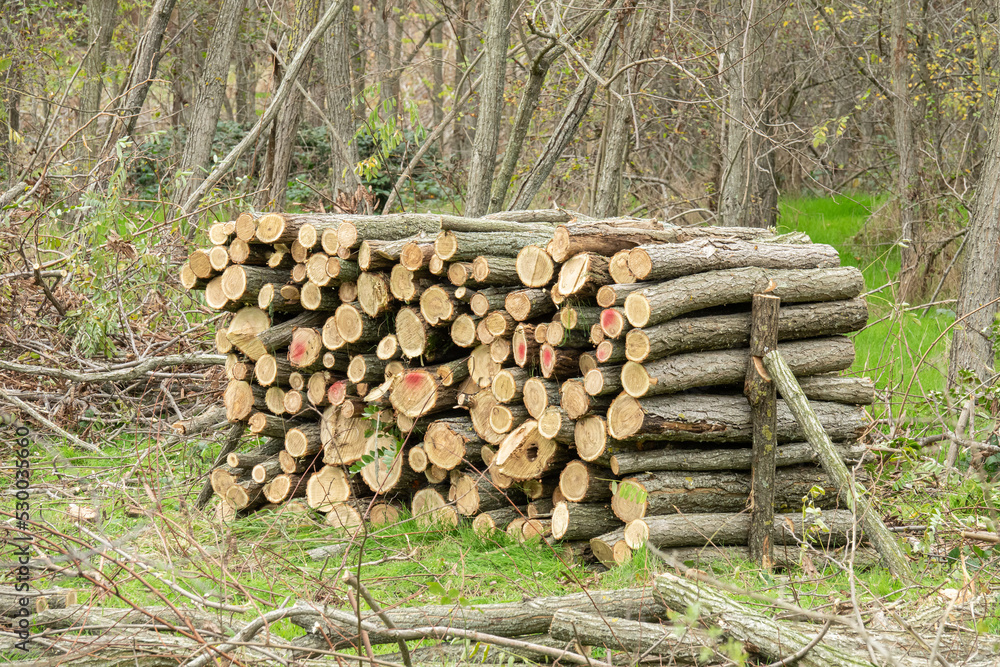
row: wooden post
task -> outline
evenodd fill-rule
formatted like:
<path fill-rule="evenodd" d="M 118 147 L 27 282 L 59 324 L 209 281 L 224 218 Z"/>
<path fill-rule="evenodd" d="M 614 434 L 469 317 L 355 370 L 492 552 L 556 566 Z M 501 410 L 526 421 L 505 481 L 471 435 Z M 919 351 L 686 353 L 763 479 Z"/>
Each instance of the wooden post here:
<path fill-rule="evenodd" d="M 771 570 L 773 559 L 773 546 L 771 540 L 774 518 L 774 493 L 777 445 L 777 402 L 775 385 L 765 371 L 762 359 L 764 355 L 777 348 L 780 298 L 769 294 L 754 294 L 752 300 L 750 339 L 750 358 L 745 381 L 744 392 L 751 406 L 751 418 L 753 433 L 753 444 L 751 464 L 752 480 L 750 499 L 751 518 L 748 543 L 751 560 L 765 569 Z"/>
<path fill-rule="evenodd" d="M 909 563 L 899 544 L 872 507 L 863 488 L 854 481 L 823 428 L 797 381 L 778 351 L 766 353 L 763 360 L 765 367 L 789 408 L 819 456 L 822 466 L 838 487 L 848 506 L 858 517 L 865 535 L 873 544 L 891 573 L 898 578 L 906 580 L 912 578 Z"/>

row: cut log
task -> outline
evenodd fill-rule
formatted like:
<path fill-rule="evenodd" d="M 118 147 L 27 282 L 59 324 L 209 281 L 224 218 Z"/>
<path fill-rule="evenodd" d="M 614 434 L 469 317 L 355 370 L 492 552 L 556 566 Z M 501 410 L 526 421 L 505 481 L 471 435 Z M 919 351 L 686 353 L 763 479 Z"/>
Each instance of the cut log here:
<path fill-rule="evenodd" d="M 643 364 L 628 361 L 621 369 L 620 384 L 629 395 L 637 398 L 677 392 L 693 388 L 737 384 L 745 379 L 750 361 L 750 349 L 738 349 L 690 353 L 666 357 Z M 844 370 L 853 364 L 855 356 L 853 342 L 845 337 L 838 337 L 811 339 L 786 343 L 781 348 L 795 374 L 805 376 Z"/>
<path fill-rule="evenodd" d="M 522 286 L 516 269 L 516 259 L 509 257 L 496 257 L 485 255 L 481 255 L 472 262 L 472 279 L 479 285 Z"/>
<path fill-rule="evenodd" d="M 494 310 L 503 310 L 507 295 L 513 291 L 509 288 L 501 287 L 490 287 L 471 294 L 468 299 L 469 306 L 475 316 L 484 317 L 490 312 Z"/>
<path fill-rule="evenodd" d="M 337 350 L 345 346 L 346 342 L 341 336 L 337 328 L 337 324 L 335 315 L 325 319 L 322 329 L 322 338 L 324 347 L 328 350 L 333 351 Z"/>
<path fill-rule="evenodd" d="M 231 507 L 237 510 L 251 510 L 261 506 L 266 502 L 263 492 L 263 485 L 249 480 L 241 480 L 235 482 L 227 488 L 223 500 L 227 504 Z"/>
<path fill-rule="evenodd" d="M 531 417 L 536 419 L 551 405 L 559 405 L 559 385 L 557 381 L 534 377 L 525 379 L 523 387 L 523 402 L 528 413 Z"/>
<path fill-rule="evenodd" d="M 390 394 L 390 401 L 394 409 L 411 418 L 417 418 L 424 415 L 446 410 L 454 406 L 458 393 L 458 386 L 445 387 L 434 373 L 426 370 L 412 370 L 402 374 L 395 379 Z"/>
<path fill-rule="evenodd" d="M 283 399 L 284 412 L 291 415 L 297 415 L 305 411 L 307 405 L 305 392 L 293 390 L 285 391 Z"/>
<path fill-rule="evenodd" d="M 265 484 L 281 473 L 281 470 L 277 455 L 270 459 L 254 466 L 251 473 L 251 478 L 255 483 Z"/>
<path fill-rule="evenodd" d="M 357 263 L 340 257 L 330 257 L 326 259 L 325 268 L 326 275 L 329 279 L 328 285 L 341 285 L 348 282 L 355 282 L 360 279 L 361 272 Z"/>
<path fill-rule="evenodd" d="M 417 300 L 425 290 L 434 284 L 429 278 L 406 269 L 400 265 L 396 265 L 391 269 L 389 281 L 390 292 L 395 299 L 405 303 L 411 303 Z"/>
<path fill-rule="evenodd" d="M 385 240 L 370 239 L 361 241 L 358 253 L 358 262 L 361 269 L 367 271 L 390 268 L 399 262 L 403 253 L 403 249 L 413 242 L 417 244 L 423 242 L 432 247 L 433 241 L 429 236 L 422 236 L 418 235 L 401 239 Z"/>
<path fill-rule="evenodd" d="M 628 441 L 615 440 L 608 435 L 606 422 L 603 417 L 596 415 L 587 415 L 576 421 L 575 434 L 575 441 L 578 456 L 585 461 L 596 463 L 603 466 L 610 465 L 610 459 L 612 455 L 623 452 L 649 449 L 660 445 L 660 443 L 649 443 L 640 439 Z"/>
<path fill-rule="evenodd" d="M 616 339 L 629 331 L 631 327 L 625 315 L 624 309 L 619 307 L 608 308 L 602 312 L 600 325 L 605 336 L 612 339 Z"/>
<path fill-rule="evenodd" d="M 531 501 L 537 501 L 546 498 L 551 498 L 558 488 L 558 478 L 550 474 L 547 478 L 527 480 L 521 482 L 520 487 L 526 498 Z"/>
<path fill-rule="evenodd" d="M 213 269 L 210 257 L 210 250 L 198 249 L 190 254 L 187 261 L 187 265 L 191 271 L 197 278 L 204 279 L 210 279 L 218 273 Z"/>
<path fill-rule="evenodd" d="M 668 448 L 618 452 L 610 457 L 609 466 L 614 474 L 622 475 L 662 470 L 683 471 L 750 470 L 752 454 L 749 448 L 730 449 Z M 779 446 L 776 451 L 776 466 L 781 467 L 819 463 L 819 458 L 807 443 L 793 443 Z M 864 460 L 867 451 L 864 445 L 837 445 L 837 451 L 846 462 L 854 464 Z"/>
<path fill-rule="evenodd" d="M 473 383 L 480 387 L 485 388 L 490 386 L 493 378 L 500 369 L 500 365 L 493 360 L 490 349 L 488 345 L 480 345 L 473 349 L 468 359 L 469 375 Z"/>
<path fill-rule="evenodd" d="M 580 350 L 555 348 L 547 343 L 541 346 L 539 354 L 540 360 L 540 366 L 543 377 L 548 378 L 562 378 L 578 375 Z"/>
<path fill-rule="evenodd" d="M 222 275 L 222 284 L 223 292 L 229 300 L 242 303 L 256 303 L 261 288 L 268 283 L 279 282 L 283 284 L 289 281 L 289 271 L 258 266 L 230 265 Z"/>
<path fill-rule="evenodd" d="M 280 415 L 285 413 L 284 402 L 285 390 L 279 387 L 273 386 L 267 389 L 265 396 L 265 404 L 268 411 L 273 414 Z"/>
<path fill-rule="evenodd" d="M 309 281 L 302 286 L 299 298 L 302 308 L 309 311 L 333 311 L 341 303 L 336 293 L 324 288 L 313 282 Z"/>
<path fill-rule="evenodd" d="M 332 527 L 339 532 L 352 536 L 356 535 L 363 530 L 363 519 L 361 514 L 356 507 L 351 504 L 345 503 L 339 503 L 332 506 L 325 516 L 324 523 Z"/>
<path fill-rule="evenodd" d="M 577 329 L 570 329 L 566 327 L 559 321 L 554 321 L 549 323 L 546 332 L 546 342 L 554 347 L 588 349 L 593 347 L 589 339 L 589 331 Z"/>
<path fill-rule="evenodd" d="M 510 338 L 504 337 L 499 338 L 495 338 L 490 345 L 490 354 L 492 359 L 497 363 L 502 365 L 512 360 L 512 347 Z"/>
<path fill-rule="evenodd" d="M 621 393 L 622 389 L 622 381 L 624 374 L 622 366 L 600 366 L 587 372 L 583 382 L 584 389 L 589 396 L 604 396 Z"/>
<path fill-rule="evenodd" d="M 397 338 L 395 334 L 389 334 L 380 340 L 376 348 L 375 354 L 378 359 L 387 362 L 401 357 L 402 353 Z"/>
<path fill-rule="evenodd" d="M 361 468 L 360 476 L 371 491 L 377 495 L 397 494 L 411 491 L 413 483 L 417 480 L 417 473 L 403 463 L 406 459 L 401 442 L 397 441 L 393 436 L 381 433 L 373 433 L 367 440 L 366 454 L 375 458 Z"/>
<path fill-rule="evenodd" d="M 279 437 L 271 437 L 263 444 L 251 450 L 244 452 L 232 452 L 227 455 L 226 462 L 232 469 L 240 468 L 251 469 L 256 465 L 271 458 L 284 450 L 284 433 Z"/>
<path fill-rule="evenodd" d="M 302 311 L 303 307 L 300 301 L 300 289 L 294 285 L 282 285 L 278 283 L 270 283 L 263 286 L 258 294 L 258 307 L 269 313 L 297 313 Z"/>
<path fill-rule="evenodd" d="M 438 365 L 432 369 L 440 380 L 443 386 L 449 387 L 458 385 L 464 381 L 469 377 L 469 357 L 464 357 Z"/>
<path fill-rule="evenodd" d="M 411 241 L 405 244 L 401 250 L 399 261 L 400 265 L 407 270 L 414 272 L 419 270 L 426 266 L 434 255 L 434 241 L 429 237 L 422 237 L 428 240 Z"/>
<path fill-rule="evenodd" d="M 188 290 L 205 290 L 209 282 L 206 278 L 201 278 L 195 275 L 188 262 L 185 262 L 181 267 L 179 274 L 179 279 L 182 286 Z"/>
<path fill-rule="evenodd" d="M 568 458 L 567 449 L 550 440 L 544 438 L 538 433 L 537 422 L 528 420 L 509 433 L 499 446 L 493 463 L 501 473 L 515 480 L 523 480 L 540 478 L 547 472 L 554 471 L 556 466 Z"/>
<path fill-rule="evenodd" d="M 493 409 L 498 403 L 490 390 L 482 390 L 468 399 L 470 418 L 475 431 L 483 441 L 489 444 L 497 445 L 504 440 L 505 434 L 498 433 L 490 425 L 490 417 Z"/>
<path fill-rule="evenodd" d="M 306 496 L 307 504 L 312 508 L 322 512 L 329 512 L 335 504 L 350 500 L 354 495 L 348 473 L 343 467 L 334 465 L 326 465 L 310 476 L 306 486 Z"/>
<path fill-rule="evenodd" d="M 227 420 L 231 422 L 246 421 L 254 410 L 262 410 L 266 408 L 264 400 L 266 390 L 262 387 L 243 381 L 234 380 L 229 382 L 223 396 Z"/>
<path fill-rule="evenodd" d="M 388 310 L 393 300 L 390 290 L 388 276 L 381 273 L 364 272 L 357 278 L 358 302 L 364 312 L 370 317 L 375 318 Z"/>
<path fill-rule="evenodd" d="M 457 287 L 463 286 L 472 279 L 473 265 L 471 262 L 456 262 L 449 265 L 447 271 L 447 276 L 450 283 Z"/>
<path fill-rule="evenodd" d="M 588 540 L 620 528 L 622 524 L 611 512 L 608 504 L 594 503 L 559 502 L 554 507 L 551 520 L 552 536 L 558 540 Z"/>
<path fill-rule="evenodd" d="M 515 489 L 497 489 L 488 478 L 478 474 L 459 474 L 452 482 L 453 501 L 458 512 L 464 516 L 474 516 L 479 513 L 507 507 L 516 506 L 524 502 L 524 495 Z"/>
<path fill-rule="evenodd" d="M 290 475 L 300 473 L 304 473 L 311 470 L 318 465 L 318 456 L 298 458 L 294 457 L 284 449 L 283 438 L 281 441 L 282 450 L 278 453 L 279 464 L 283 473 Z M 303 480 L 304 485 L 307 480 Z"/>
<path fill-rule="evenodd" d="M 488 537 L 498 532 L 503 532 L 512 521 L 519 518 L 525 518 L 526 507 L 504 507 L 482 513 L 475 517 L 472 523 L 472 527 L 474 532 L 482 537 Z"/>
<path fill-rule="evenodd" d="M 230 262 L 229 252 L 227 246 L 216 246 L 208 251 L 209 263 L 214 273 L 223 272 L 229 266 Z"/>
<path fill-rule="evenodd" d="M 291 268 L 290 276 L 291 282 L 297 284 L 303 284 L 308 278 L 306 267 L 305 263 L 297 263 Z"/>
<path fill-rule="evenodd" d="M 400 308 L 396 315 L 395 322 L 395 333 L 403 356 L 409 359 L 422 358 L 425 363 L 442 357 L 448 350 L 450 339 L 443 331 L 429 326 L 419 312 L 412 308 Z"/>
<path fill-rule="evenodd" d="M 418 525 L 425 528 L 433 528 L 450 529 L 458 526 L 458 512 L 453 506 L 448 504 L 444 495 L 436 487 L 427 487 L 415 492 L 411 504 L 411 515 Z"/>
<path fill-rule="evenodd" d="M 632 293 L 626 298 L 624 308 L 627 319 L 634 328 L 654 325 L 696 310 L 726 304 L 745 303 L 750 301 L 754 293 L 769 293 L 782 299 L 783 303 L 831 301 L 855 298 L 864 290 L 864 278 L 857 267 L 845 267 L 826 269 L 764 269 L 756 267 L 747 267 L 737 269 L 702 273 L 657 283 Z"/>
<path fill-rule="evenodd" d="M 244 327 L 237 324 L 238 312 L 226 335 L 234 345 L 250 358 L 255 361 L 265 354 L 274 354 L 278 351 L 290 345 L 295 329 L 321 326 L 326 318 L 326 314 L 315 312 L 303 312 L 288 320 L 255 332 L 256 327 Z"/>
<path fill-rule="evenodd" d="M 633 329 L 626 335 L 626 356 L 630 361 L 641 362 L 683 352 L 702 351 L 743 347 L 749 344 L 750 322 L 749 312 L 712 316 L 682 318 L 644 329 Z M 868 306 L 862 298 L 852 300 L 784 306 L 779 310 L 779 341 L 847 333 L 858 330 L 866 324 L 868 316 Z"/>
<path fill-rule="evenodd" d="M 423 446 L 417 445 L 409 449 L 407 453 L 407 464 L 413 472 L 421 473 L 425 471 L 428 466 L 428 458 Z"/>
<path fill-rule="evenodd" d="M 544 316 L 555 311 L 556 307 L 552 301 L 547 290 L 541 289 L 521 289 L 510 292 L 505 296 L 504 309 L 516 320 L 520 322 Z"/>
<path fill-rule="evenodd" d="M 507 403 L 523 399 L 523 389 L 524 383 L 527 379 L 527 372 L 520 368 L 506 368 L 497 372 L 493 379 L 491 386 L 491 390 L 499 403 Z"/>
<path fill-rule="evenodd" d="M 295 263 L 288 246 L 284 244 L 275 244 L 272 251 L 268 257 L 266 263 L 269 268 L 278 268 L 289 269 L 293 267 Z"/>
<path fill-rule="evenodd" d="M 597 364 L 621 364 L 627 360 L 625 345 L 608 340 L 602 340 L 598 345 L 594 354 Z"/>
<path fill-rule="evenodd" d="M 289 253 L 293 261 L 297 264 L 304 264 L 308 259 L 310 255 L 309 250 L 295 239 L 289 245 Z"/>
<path fill-rule="evenodd" d="M 431 326 L 450 326 L 450 324 L 461 311 L 461 303 L 454 296 L 454 290 L 441 285 L 433 285 L 424 291 L 420 296 L 419 302 L 420 306 L 420 312 L 426 322 Z"/>
<path fill-rule="evenodd" d="M 258 359 L 254 366 L 254 374 L 258 382 L 262 386 L 270 386 L 275 384 L 286 385 L 292 372 L 292 368 L 288 360 L 268 354 L 265 354 Z"/>
<path fill-rule="evenodd" d="M 905 579 L 911 576 L 910 565 L 895 537 L 889 532 L 879 515 L 871 506 L 864 488 L 851 476 L 834 446 L 820 408 L 823 404 L 818 402 L 811 405 L 804 395 L 788 365 L 778 351 L 774 350 L 765 355 L 764 364 L 773 381 L 784 396 L 790 410 L 819 457 L 823 468 L 833 480 L 834 486 L 845 498 L 848 507 L 857 514 L 865 533 L 875 546 L 888 568 L 896 578 Z"/>
<path fill-rule="evenodd" d="M 367 344 L 377 342 L 382 336 L 378 321 L 370 317 L 353 304 L 343 304 L 337 308 L 334 316 L 337 330 L 341 338 L 348 343 Z"/>
<path fill-rule="evenodd" d="M 230 243 L 235 234 L 235 221 L 229 222 L 221 222 L 213 223 L 209 228 L 208 235 L 210 242 L 216 245 L 224 245 Z"/>
<path fill-rule="evenodd" d="M 385 370 L 387 362 L 381 359 L 375 354 L 361 354 L 353 356 L 347 370 L 347 376 L 348 380 L 354 383 L 360 383 L 364 382 L 373 383 L 381 383 L 385 378 Z"/>
<path fill-rule="evenodd" d="M 399 213 L 375 216 L 361 216 L 347 219 L 339 226 L 337 237 L 341 248 L 357 248 L 363 239 L 397 240 L 419 235 L 434 235 L 440 228 L 440 217 L 432 214 Z"/>
<path fill-rule="evenodd" d="M 580 503 L 585 501 L 589 503 L 603 501 L 612 498 L 611 483 L 618 480 L 617 473 L 613 474 L 607 468 L 580 460 L 575 460 L 567 463 L 560 475 L 559 482 L 559 488 L 565 498 L 574 503 Z"/>
<path fill-rule="evenodd" d="M 294 330 L 287 355 L 291 367 L 301 372 L 310 372 L 322 369 L 322 358 L 324 351 L 322 332 L 319 328 L 303 327 Z"/>
<path fill-rule="evenodd" d="M 311 423 L 306 425 L 297 427 L 288 431 L 285 437 L 285 448 L 292 456 L 299 458 L 314 454 L 322 450 L 320 427 L 319 423 Z"/>
<path fill-rule="evenodd" d="M 617 484 L 611 503 L 615 515 L 626 523 L 642 517 L 673 513 L 741 512 L 746 509 L 751 489 L 751 475 L 743 472 L 727 471 L 688 472 L 658 471 L 627 478 Z M 783 467 L 774 495 L 774 510 L 790 511 L 801 510 L 803 500 L 815 486 L 824 490 L 825 494 L 816 500 L 816 506 L 826 510 L 838 504 L 838 493 L 830 478 L 814 466 Z"/>
<path fill-rule="evenodd" d="M 273 252 L 273 247 L 269 245 L 257 244 L 250 244 L 240 239 L 235 239 L 228 247 L 227 252 L 229 260 L 236 264 L 265 265 L 271 266 L 268 262 L 270 256 Z M 273 266 L 269 268 L 278 268 Z"/>
<path fill-rule="evenodd" d="M 464 348 L 468 348 L 476 346 L 478 342 L 476 335 L 476 328 L 479 321 L 479 317 L 465 313 L 460 313 L 454 320 L 451 325 L 450 333 L 452 341 L 457 345 Z"/>
<path fill-rule="evenodd" d="M 632 550 L 626 543 L 624 539 L 624 527 L 590 539 L 590 544 L 594 557 L 601 563 L 609 568 L 613 568 L 632 560 Z"/>
<path fill-rule="evenodd" d="M 327 230 L 332 230 L 335 232 L 341 224 L 341 220 L 334 218 L 327 218 L 322 220 L 318 219 L 311 222 L 304 222 L 299 227 L 297 238 L 298 243 L 305 249 L 312 249 L 321 243 L 323 233 Z"/>
<path fill-rule="evenodd" d="M 609 261 L 607 257 L 589 253 L 582 253 L 574 256 L 565 262 L 561 268 L 556 286 L 560 294 L 566 297 L 574 296 L 585 297 L 595 295 L 599 287 L 614 282 L 609 273 L 608 268 Z"/>
<path fill-rule="evenodd" d="M 540 345 L 535 339 L 535 325 L 523 322 L 515 328 L 511 341 L 513 357 L 515 364 L 522 368 L 528 367 L 538 363 L 540 356 Z"/>
<path fill-rule="evenodd" d="M 450 471 L 435 465 L 431 464 L 424 472 L 427 482 L 433 485 L 438 485 L 446 482 L 449 478 Z"/>
<path fill-rule="evenodd" d="M 554 615 L 550 631 L 553 638 L 567 642 L 586 641 L 588 645 L 605 647 L 613 651 L 623 651 L 636 655 L 665 657 L 669 664 L 721 664 L 726 661 L 715 655 L 719 639 L 698 628 L 686 628 L 680 633 L 672 626 L 633 621 L 578 611 L 560 610 Z"/>
<path fill-rule="evenodd" d="M 757 267 L 771 269 L 810 269 L 839 267 L 841 262 L 836 248 L 823 244 L 780 244 L 758 243 L 733 239 L 700 239 L 679 244 L 661 244 L 635 247 L 628 255 L 628 267 L 639 281 L 661 281 L 701 272 L 748 267 Z"/>
<path fill-rule="evenodd" d="M 555 275 L 555 263 L 543 247 L 539 245 L 527 245 L 520 250 L 516 257 L 516 267 L 518 275 L 522 284 L 530 288 L 541 288 L 551 283 Z"/>
<path fill-rule="evenodd" d="M 545 230 L 493 232 L 466 232 L 443 230 L 435 240 L 435 255 L 446 261 L 472 261 L 478 256 L 488 254 L 501 257 L 518 257 L 523 248 L 530 245 L 545 245 L 551 237 L 551 232 Z"/>
<path fill-rule="evenodd" d="M 251 433 L 255 435 L 271 438 L 279 438 L 283 441 L 287 433 L 290 429 L 306 425 L 301 421 L 297 421 L 286 420 L 280 417 L 264 412 L 254 412 L 248 420 L 248 425 Z"/>
<path fill-rule="evenodd" d="M 272 321 L 269 315 L 261 309 L 250 306 L 240 309 L 233 317 L 228 327 L 225 331 L 225 335 L 230 345 L 230 350 L 234 345 L 239 349 L 250 356 L 255 362 L 266 350 L 255 355 L 251 355 L 242 348 L 247 339 L 251 339 L 267 331 L 271 328 Z"/>
<path fill-rule="evenodd" d="M 807 398 L 811 400 L 828 401 L 859 405 L 870 405 L 874 403 L 875 397 L 875 390 L 874 383 L 870 378 L 862 377 L 842 377 L 834 375 L 816 375 L 798 379 L 800 386 Z"/>
<path fill-rule="evenodd" d="M 608 272 L 614 284 L 630 284 L 636 282 L 636 277 L 629 268 L 628 263 L 628 256 L 631 250 L 623 250 L 614 254 L 609 261 Z"/>
<path fill-rule="evenodd" d="M 307 477 L 303 475 L 291 474 L 278 474 L 268 483 L 264 486 L 263 490 L 266 500 L 270 503 L 277 504 L 284 503 L 295 498 L 304 497 L 306 493 Z"/>
<path fill-rule="evenodd" d="M 789 656 L 803 654 L 795 663 L 803 667 L 826 667 L 833 665 L 848 667 L 872 667 L 872 663 L 852 653 L 826 643 L 814 641 L 819 630 L 802 632 L 759 612 L 747 605 L 733 601 L 705 585 L 694 581 L 688 581 L 671 574 L 660 574 L 655 579 L 655 588 L 666 604 L 676 611 L 683 614 L 695 604 L 703 615 L 713 617 L 713 622 L 721 626 L 724 633 L 738 641 L 751 645 L 768 661 L 779 661 Z"/>
<path fill-rule="evenodd" d="M 620 440 L 635 438 L 653 440 L 746 443 L 751 441 L 750 408 L 743 397 L 705 394 L 666 395 L 637 399 L 623 394 L 613 401 L 608 412 L 608 429 L 611 436 Z M 824 427 L 833 439 L 840 441 L 856 439 L 863 433 L 869 423 L 863 409 L 832 402 L 815 402 L 814 407 Z M 778 402 L 777 435 L 780 443 L 803 439 L 804 434 L 783 400 Z"/>
<path fill-rule="evenodd" d="M 347 281 L 340 284 L 338 288 L 338 297 L 342 303 L 348 303 L 356 301 L 357 297 L 357 287 L 355 281 Z"/>
<path fill-rule="evenodd" d="M 574 431 L 575 425 L 573 420 L 569 418 L 565 410 L 559 406 L 549 406 L 537 420 L 539 434 L 543 437 L 565 445 L 573 446 L 575 437 Z"/>
<path fill-rule="evenodd" d="M 310 404 L 316 407 L 323 407 L 329 403 L 328 392 L 329 387 L 333 380 L 334 376 L 328 371 L 319 371 L 310 375 L 306 388 L 307 388 L 306 395 Z"/>
<path fill-rule="evenodd" d="M 291 214 L 271 213 L 264 215 L 257 219 L 256 238 L 263 243 L 290 243 L 298 240 L 299 230 L 306 224 L 312 225 L 317 230 L 329 228 L 336 225 L 342 216 L 338 214 Z M 239 237 L 239 223 L 236 230 Z"/>
<path fill-rule="evenodd" d="M 502 405 L 496 404 L 491 411 L 489 419 L 491 428 L 498 433 L 508 433 L 517 425 L 523 422 L 527 419 L 527 413 L 523 405 Z"/>
<path fill-rule="evenodd" d="M 222 276 L 216 276 L 207 282 L 205 286 L 204 296 L 206 304 L 214 310 L 233 312 L 239 310 L 244 304 L 232 302 L 226 296 L 223 289 Z"/>
<path fill-rule="evenodd" d="M 428 262 L 428 271 L 435 276 L 443 276 L 447 268 L 445 261 L 435 254 Z"/>

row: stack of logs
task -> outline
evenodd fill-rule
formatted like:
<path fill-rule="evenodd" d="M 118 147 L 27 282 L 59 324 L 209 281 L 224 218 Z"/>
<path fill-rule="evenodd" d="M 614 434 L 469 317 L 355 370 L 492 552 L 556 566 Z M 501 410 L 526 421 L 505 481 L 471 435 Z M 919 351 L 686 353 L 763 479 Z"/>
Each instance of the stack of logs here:
<path fill-rule="evenodd" d="M 298 498 L 344 530 L 395 522 L 403 506 L 424 526 L 457 525 L 464 516 L 483 534 L 501 530 L 518 539 L 545 538 L 586 543 L 604 564 L 621 563 L 647 540 L 662 547 L 747 544 L 752 432 L 751 411 L 742 389 L 749 361 L 750 303 L 755 292 L 780 296 L 779 347 L 846 461 L 863 456 L 857 441 L 868 423 L 863 407 L 875 398 L 870 381 L 838 375 L 854 361 L 853 341 L 843 336 L 866 325 L 862 273 L 841 265 L 836 250 L 798 233 L 780 235 L 765 229 L 676 226 L 647 219 L 594 220 L 555 209 L 510 212 L 474 219 L 443 215 L 248 214 L 210 227 L 211 248 L 194 251 L 180 271 L 185 288 L 203 290 L 209 307 L 234 313 L 216 335 L 217 350 L 228 355 L 225 406 L 231 422 L 243 422 L 262 443 L 247 451 L 233 451 L 211 474 L 212 487 L 231 512 L 241 513 Z M 836 508 L 839 497 L 782 400 L 778 400 L 774 544 L 794 544 L 808 528 L 802 525 L 803 500 L 823 509 L 827 544 L 842 543 L 850 533 L 850 516 Z"/>

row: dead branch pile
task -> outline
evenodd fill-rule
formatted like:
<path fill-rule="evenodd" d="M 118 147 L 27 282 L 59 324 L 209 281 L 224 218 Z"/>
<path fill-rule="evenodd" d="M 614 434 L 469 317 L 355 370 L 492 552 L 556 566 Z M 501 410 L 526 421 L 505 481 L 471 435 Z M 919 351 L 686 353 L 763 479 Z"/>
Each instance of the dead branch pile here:
<path fill-rule="evenodd" d="M 860 329 L 868 319 L 861 272 L 841 265 L 836 250 L 799 234 L 779 235 L 767 229 L 679 227 L 643 219 L 590 220 L 558 210 L 508 212 L 478 219 L 439 215 L 248 214 L 210 228 L 213 247 L 194 251 L 181 269 L 181 281 L 188 289 L 203 290 L 209 307 L 234 313 L 215 338 L 230 380 L 224 398 L 227 417 L 264 440 L 249 451 L 234 450 L 211 473 L 211 485 L 230 512 L 243 512 L 300 497 L 335 525 L 354 532 L 365 522 L 393 522 L 404 503 L 420 523 L 454 525 L 468 517 L 480 532 L 504 531 L 518 539 L 547 538 L 588 542 L 602 563 L 620 563 L 645 541 L 661 547 L 747 544 L 753 427 L 750 407 L 742 392 L 750 356 L 750 303 L 754 294 L 767 292 L 782 299 L 777 333 L 783 355 L 843 459 L 856 461 L 864 452 L 856 443 L 868 423 L 863 407 L 874 399 L 871 381 L 838 376 L 854 362 L 853 341 L 842 335 Z M 819 466 L 799 424 L 781 400 L 777 401 L 777 476 L 773 544 L 795 543 L 811 531 L 802 521 L 802 498 L 826 490 L 811 501 L 825 510 L 826 545 L 843 544 L 851 532 L 851 515 L 836 509 L 839 491 Z"/>

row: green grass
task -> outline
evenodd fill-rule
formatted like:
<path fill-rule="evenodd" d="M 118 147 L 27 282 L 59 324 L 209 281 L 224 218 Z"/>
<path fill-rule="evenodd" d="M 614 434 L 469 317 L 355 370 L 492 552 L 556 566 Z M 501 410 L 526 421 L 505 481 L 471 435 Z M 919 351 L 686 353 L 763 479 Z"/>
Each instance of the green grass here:
<path fill-rule="evenodd" d="M 955 319 L 954 312 L 946 306 L 931 307 L 925 316 L 922 309 L 902 310 L 896 304 L 893 282 L 899 274 L 900 262 L 898 249 L 883 228 L 893 221 L 886 210 L 885 199 L 859 195 L 826 198 L 785 198 L 780 203 L 779 231 L 805 231 L 814 242 L 830 244 L 839 251 L 842 264 L 860 267 L 864 275 L 870 312 L 869 325 L 855 336 L 856 358 L 852 371 L 872 377 L 880 389 L 890 389 L 901 394 L 907 391 L 920 395 L 943 391 L 946 385 L 949 330 Z"/>

